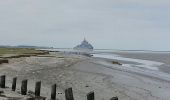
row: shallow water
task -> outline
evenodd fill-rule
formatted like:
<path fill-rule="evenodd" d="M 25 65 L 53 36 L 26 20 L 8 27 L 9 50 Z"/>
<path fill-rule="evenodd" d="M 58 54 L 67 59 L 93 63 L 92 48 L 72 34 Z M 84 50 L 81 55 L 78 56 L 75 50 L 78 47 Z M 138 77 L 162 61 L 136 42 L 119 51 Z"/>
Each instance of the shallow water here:
<path fill-rule="evenodd" d="M 163 64 L 165 63 L 153 61 L 148 60 L 136 59 L 132 58 L 128 58 L 113 54 L 108 54 L 104 53 L 106 54 L 95 54 L 92 56 L 102 58 L 113 59 L 125 61 L 139 63 L 137 64 L 123 64 L 123 66 L 130 67 L 131 66 L 135 66 L 141 68 L 145 68 L 151 70 L 159 70 L 158 66 L 162 65 Z"/>

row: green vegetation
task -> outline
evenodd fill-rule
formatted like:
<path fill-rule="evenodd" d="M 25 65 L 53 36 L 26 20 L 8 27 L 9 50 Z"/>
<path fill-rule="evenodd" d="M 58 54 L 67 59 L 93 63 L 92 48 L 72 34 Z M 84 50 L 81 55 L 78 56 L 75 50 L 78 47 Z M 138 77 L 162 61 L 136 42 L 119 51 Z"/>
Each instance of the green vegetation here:
<path fill-rule="evenodd" d="M 0 64 L 7 63 L 8 63 L 8 59 L 13 58 L 27 57 L 34 56 L 42 55 L 49 54 L 49 52 L 45 51 L 38 50 L 31 48 L 0 48 Z"/>
<path fill-rule="evenodd" d="M 40 52 L 36 50 L 31 48 L 32 49 L 22 48 L 0 48 L 0 52 L 1 56 L 3 54 L 18 54 L 31 53 L 35 53 Z"/>
<path fill-rule="evenodd" d="M 28 55 L 32 56 L 31 55 L 46 54 L 48 52 L 38 50 L 31 48 L 0 48 L 0 58 L 5 58 L 14 57 L 15 58 L 17 56 L 30 56 Z"/>

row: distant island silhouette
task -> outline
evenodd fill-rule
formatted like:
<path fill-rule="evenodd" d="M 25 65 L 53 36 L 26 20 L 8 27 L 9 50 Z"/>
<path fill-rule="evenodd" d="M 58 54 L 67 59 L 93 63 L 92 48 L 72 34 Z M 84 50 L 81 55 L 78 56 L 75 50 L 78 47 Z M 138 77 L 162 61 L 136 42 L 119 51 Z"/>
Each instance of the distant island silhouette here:
<path fill-rule="evenodd" d="M 93 50 L 94 48 L 85 38 L 84 39 L 81 43 L 82 44 L 80 44 L 73 48 L 73 49 L 78 50 Z"/>

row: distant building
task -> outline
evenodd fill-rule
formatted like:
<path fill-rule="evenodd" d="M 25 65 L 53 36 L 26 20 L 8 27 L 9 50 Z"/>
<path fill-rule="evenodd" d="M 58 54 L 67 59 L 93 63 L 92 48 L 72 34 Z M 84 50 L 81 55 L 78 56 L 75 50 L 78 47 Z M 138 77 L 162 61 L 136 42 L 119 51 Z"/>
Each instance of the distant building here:
<path fill-rule="evenodd" d="M 80 43 L 82 44 L 80 44 L 73 48 L 76 50 L 93 50 L 94 49 L 92 45 L 84 38 L 84 40 Z"/>

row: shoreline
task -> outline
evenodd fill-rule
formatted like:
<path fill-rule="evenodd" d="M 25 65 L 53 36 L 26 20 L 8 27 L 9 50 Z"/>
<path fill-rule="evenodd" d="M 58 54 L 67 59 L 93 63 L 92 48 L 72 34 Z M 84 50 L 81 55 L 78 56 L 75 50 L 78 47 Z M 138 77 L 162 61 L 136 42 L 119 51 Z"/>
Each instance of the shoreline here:
<path fill-rule="evenodd" d="M 170 74 L 170 59 L 169 61 L 170 57 L 170 53 L 165 53 L 167 52 L 161 53 L 156 53 L 152 54 L 148 53 L 126 53 L 128 52 L 120 53 L 121 52 L 117 53 L 119 52 L 114 52 L 114 54 L 116 54 L 120 55 L 124 57 L 128 57 L 136 59 L 151 60 L 158 62 L 162 62 L 163 64 L 159 66 L 158 65 L 159 70 L 165 73 Z"/>
<path fill-rule="evenodd" d="M 36 81 L 42 81 L 42 91 L 41 95 L 48 97 L 49 100 L 50 94 L 50 86 L 55 83 L 57 84 L 57 93 L 63 93 L 61 94 L 57 94 L 57 98 L 60 100 L 65 100 L 64 95 L 64 90 L 69 87 L 73 87 L 74 98 L 77 100 L 81 99 L 82 100 L 86 100 L 86 94 L 94 90 L 97 99 L 102 100 L 108 100 L 112 97 L 117 96 L 121 100 L 167 100 L 170 98 L 169 94 L 165 94 L 170 92 L 170 81 L 163 81 L 158 78 L 153 77 L 150 72 L 148 75 L 150 76 L 145 75 L 146 72 L 140 72 L 140 70 L 132 69 L 124 66 L 116 65 L 111 63 L 112 60 L 96 58 L 88 57 L 80 55 L 70 54 L 66 54 L 59 52 L 54 52 L 49 54 L 49 56 L 43 57 L 37 57 L 39 56 L 31 57 L 18 58 L 10 59 L 9 64 L 4 64 L 0 65 L 0 73 L 5 74 L 9 77 L 7 80 L 7 86 L 11 87 L 10 86 L 12 77 L 17 76 L 18 78 L 18 84 L 17 89 L 20 90 L 20 84 L 21 80 L 25 79 L 29 79 L 29 86 L 28 90 L 34 91 L 34 86 Z"/>

